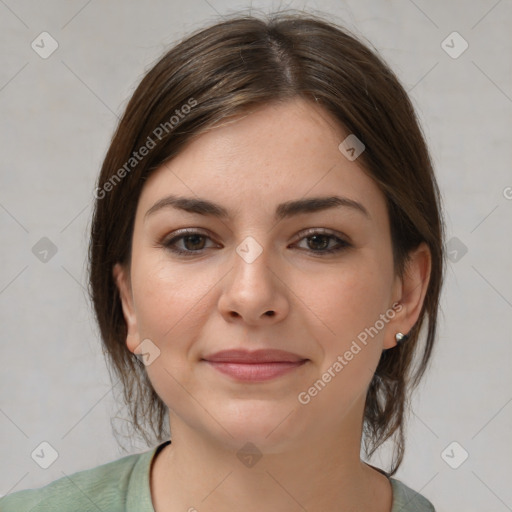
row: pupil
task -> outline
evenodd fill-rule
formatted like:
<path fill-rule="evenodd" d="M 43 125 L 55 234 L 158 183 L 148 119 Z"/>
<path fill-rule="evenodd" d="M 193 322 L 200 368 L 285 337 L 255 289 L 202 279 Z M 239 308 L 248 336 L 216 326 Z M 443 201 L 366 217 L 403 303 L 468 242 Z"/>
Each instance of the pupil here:
<path fill-rule="evenodd" d="M 205 245 L 200 243 L 201 239 L 203 238 L 202 235 L 189 235 L 185 237 L 185 244 L 188 249 L 200 249 L 203 247 L 196 247 L 196 245 L 199 239 L 199 245 Z M 192 244 L 186 243 L 192 240 Z M 191 244 L 194 247 L 190 247 Z"/>
<path fill-rule="evenodd" d="M 324 243 L 320 243 L 321 247 L 318 247 L 317 245 L 316 249 L 325 249 L 328 245 L 329 241 L 327 236 L 325 235 L 314 235 L 309 238 L 312 240 L 313 240 L 313 245 L 320 239 L 321 241 L 322 239 Z"/>

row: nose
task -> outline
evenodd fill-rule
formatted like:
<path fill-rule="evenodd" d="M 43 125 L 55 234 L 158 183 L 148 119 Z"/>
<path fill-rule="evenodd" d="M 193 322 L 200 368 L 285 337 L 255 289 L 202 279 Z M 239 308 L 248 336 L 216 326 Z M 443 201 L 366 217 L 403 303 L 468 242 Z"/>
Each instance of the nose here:
<path fill-rule="evenodd" d="M 227 322 L 240 321 L 250 325 L 267 325 L 281 321 L 287 316 L 289 309 L 288 289 L 283 281 L 271 267 L 266 249 L 261 254 L 253 261 L 243 259 L 237 252 L 234 256 L 234 267 L 224 281 L 224 286 L 218 304 L 219 310 Z"/>

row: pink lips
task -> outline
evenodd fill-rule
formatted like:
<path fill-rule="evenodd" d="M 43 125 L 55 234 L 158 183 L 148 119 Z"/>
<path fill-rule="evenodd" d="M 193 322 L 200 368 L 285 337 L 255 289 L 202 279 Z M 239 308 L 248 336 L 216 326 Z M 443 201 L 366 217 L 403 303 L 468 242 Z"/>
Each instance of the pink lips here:
<path fill-rule="evenodd" d="M 275 378 L 290 372 L 304 364 L 308 360 L 295 354 L 280 350 L 259 350 L 255 351 L 237 350 L 224 350 L 205 357 L 204 360 L 215 369 L 238 380 L 247 381 L 263 381 Z"/>

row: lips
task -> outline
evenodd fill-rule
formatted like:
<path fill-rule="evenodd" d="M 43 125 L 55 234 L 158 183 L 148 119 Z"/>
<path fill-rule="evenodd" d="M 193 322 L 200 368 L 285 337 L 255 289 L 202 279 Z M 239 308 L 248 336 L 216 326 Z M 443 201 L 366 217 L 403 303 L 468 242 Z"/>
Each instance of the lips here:
<path fill-rule="evenodd" d="M 280 350 L 258 350 L 254 351 L 240 350 L 224 350 L 205 357 L 203 360 L 210 366 L 221 373 L 228 376 L 236 381 L 255 382 L 261 382 L 277 378 L 287 374 L 297 369 L 305 364 L 308 360 L 296 354 Z"/>
<path fill-rule="evenodd" d="M 204 358 L 206 360 L 212 362 L 237 363 L 244 364 L 273 363 L 295 363 L 307 360 L 306 359 L 296 354 L 281 350 L 265 350 L 263 349 L 254 351 L 240 350 L 235 349 L 233 350 L 226 350 L 218 352 Z"/>

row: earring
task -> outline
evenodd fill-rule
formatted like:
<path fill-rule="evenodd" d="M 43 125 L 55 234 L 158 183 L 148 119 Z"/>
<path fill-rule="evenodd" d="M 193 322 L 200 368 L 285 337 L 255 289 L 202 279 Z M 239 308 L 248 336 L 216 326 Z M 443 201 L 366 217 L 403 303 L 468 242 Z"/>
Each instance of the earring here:
<path fill-rule="evenodd" d="M 398 332 L 397 334 L 396 332 L 395 338 L 397 345 L 400 345 L 408 339 L 408 336 L 400 332 Z"/>

